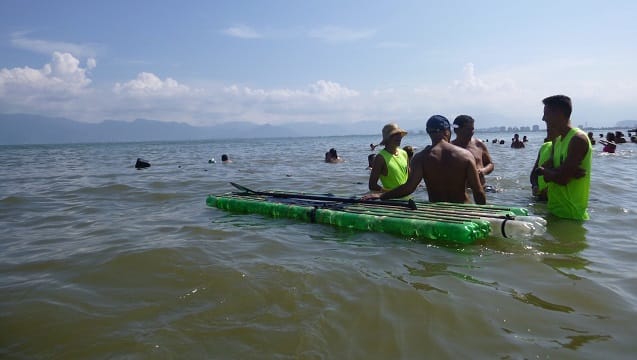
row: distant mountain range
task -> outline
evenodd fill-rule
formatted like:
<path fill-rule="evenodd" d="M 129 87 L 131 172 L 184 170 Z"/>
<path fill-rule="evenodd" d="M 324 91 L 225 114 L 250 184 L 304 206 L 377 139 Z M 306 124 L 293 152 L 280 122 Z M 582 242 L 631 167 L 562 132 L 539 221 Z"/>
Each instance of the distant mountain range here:
<path fill-rule="evenodd" d="M 196 140 L 213 139 L 287 137 L 310 136 L 326 136 L 364 134 L 374 134 L 379 133 L 383 123 L 376 121 L 372 121 L 344 124 L 322 124 L 301 122 L 282 125 L 263 125 L 246 122 L 232 122 L 204 127 L 193 126 L 183 123 L 138 119 L 131 122 L 111 120 L 106 120 L 99 123 L 83 123 L 64 118 L 57 118 L 26 114 L 0 114 L 0 145 L 33 144 L 113 142 L 158 141 Z"/>
<path fill-rule="evenodd" d="M 288 123 L 283 125 L 257 124 L 246 122 L 229 122 L 211 126 L 192 126 L 184 123 L 139 119 L 131 122 L 112 120 L 106 120 L 99 123 L 85 123 L 63 118 L 24 114 L 0 114 L 0 145 L 74 143 L 115 142 L 196 140 L 217 139 L 322 136 L 355 135 L 380 135 L 382 127 L 387 121 L 383 120 L 333 124 L 323 124 L 307 122 Z M 401 122 L 400 125 L 411 133 L 416 134 L 424 131 L 424 120 L 418 120 Z M 637 120 L 625 120 L 617 123 L 618 128 L 637 128 Z"/>

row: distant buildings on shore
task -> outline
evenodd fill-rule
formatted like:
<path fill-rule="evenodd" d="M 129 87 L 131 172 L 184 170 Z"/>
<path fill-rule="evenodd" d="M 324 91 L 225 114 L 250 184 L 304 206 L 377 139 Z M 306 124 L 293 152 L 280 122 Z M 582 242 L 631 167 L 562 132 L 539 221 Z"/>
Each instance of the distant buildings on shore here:
<path fill-rule="evenodd" d="M 533 132 L 546 131 L 546 129 L 542 128 L 538 125 L 533 125 L 532 127 L 526 126 L 522 126 L 518 127 L 514 126 L 513 127 L 501 126 L 486 128 L 475 129 L 478 132 L 506 132 L 510 133 L 525 132 Z"/>
<path fill-rule="evenodd" d="M 528 126 L 513 127 L 509 126 L 501 126 L 486 128 L 482 128 L 476 129 L 476 132 L 488 132 L 513 133 L 536 132 L 545 132 L 547 128 L 542 128 L 538 125 L 534 125 L 530 127 Z M 627 128 L 632 127 L 628 125 L 605 127 L 593 127 L 585 125 L 579 124 L 578 123 L 577 127 L 583 130 L 611 130 L 623 128 Z M 633 126 L 632 128 L 636 128 L 637 126 Z"/>

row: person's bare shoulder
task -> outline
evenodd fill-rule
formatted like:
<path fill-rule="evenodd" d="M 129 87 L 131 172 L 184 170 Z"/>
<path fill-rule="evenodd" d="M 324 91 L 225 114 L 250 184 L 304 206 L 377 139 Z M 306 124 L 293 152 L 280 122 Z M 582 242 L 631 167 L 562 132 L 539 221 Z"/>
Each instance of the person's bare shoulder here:
<path fill-rule="evenodd" d="M 411 161 L 411 163 L 417 163 L 422 161 L 427 155 L 428 150 L 430 147 L 429 145 L 422 150 L 414 154 L 414 156 Z"/>
<path fill-rule="evenodd" d="M 475 163 L 475 158 L 473 154 L 468 150 L 463 148 L 457 147 L 455 147 L 454 151 L 457 157 L 458 157 L 466 161 L 471 161 Z"/>
<path fill-rule="evenodd" d="M 590 140 L 587 135 L 587 134 L 582 131 L 578 131 L 573 138 L 581 141 L 584 143 L 588 144 L 590 141 Z"/>
<path fill-rule="evenodd" d="M 569 149 L 578 152 L 585 154 L 586 154 L 589 148 L 589 141 L 590 141 L 588 137 L 584 132 L 578 131 L 573 137 L 570 142 L 569 145 Z"/>
<path fill-rule="evenodd" d="M 476 147 L 480 148 L 482 150 L 487 150 L 487 148 L 486 144 L 479 139 L 474 139 L 474 143 Z"/>

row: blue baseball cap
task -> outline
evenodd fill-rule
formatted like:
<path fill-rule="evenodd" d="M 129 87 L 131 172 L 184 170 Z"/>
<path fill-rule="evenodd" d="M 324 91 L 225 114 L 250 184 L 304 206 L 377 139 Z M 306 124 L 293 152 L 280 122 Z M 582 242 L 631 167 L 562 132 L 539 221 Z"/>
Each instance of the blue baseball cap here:
<path fill-rule="evenodd" d="M 449 130 L 451 126 L 447 118 L 441 115 L 434 115 L 429 118 L 426 124 L 426 130 L 428 134 L 440 132 L 445 130 Z"/>

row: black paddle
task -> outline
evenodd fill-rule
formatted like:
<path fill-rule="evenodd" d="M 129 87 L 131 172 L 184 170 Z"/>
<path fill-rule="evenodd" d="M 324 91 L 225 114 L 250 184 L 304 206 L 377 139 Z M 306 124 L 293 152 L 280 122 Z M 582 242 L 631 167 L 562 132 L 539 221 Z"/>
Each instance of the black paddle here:
<path fill-rule="evenodd" d="M 244 192 L 258 195 L 269 196 L 277 198 L 303 199 L 312 200 L 317 200 L 348 203 L 377 204 L 404 207 L 413 210 L 417 210 L 416 204 L 411 198 L 408 202 L 402 201 L 391 201 L 369 200 L 364 200 L 358 199 L 316 195 L 294 194 L 271 192 L 266 192 L 256 191 L 235 183 L 230 182 L 231 185 Z"/>

